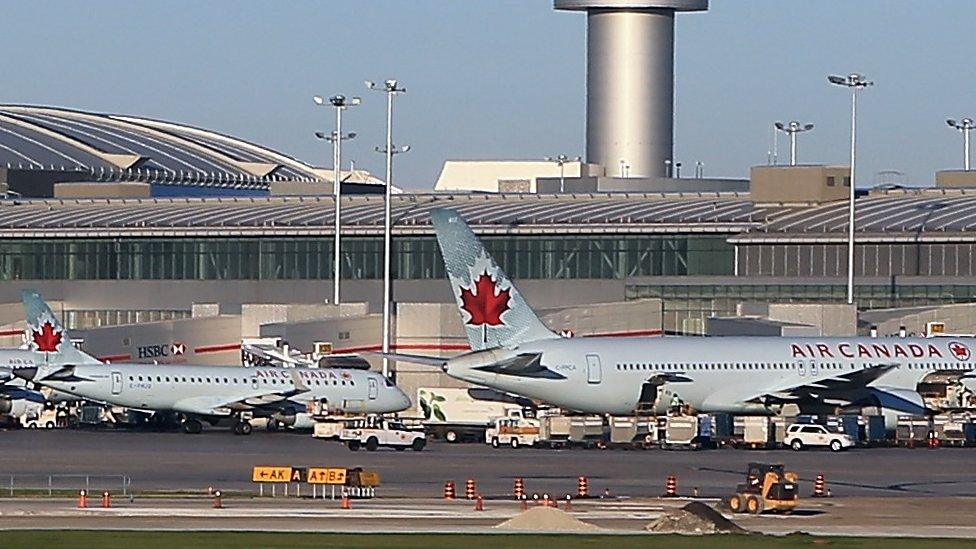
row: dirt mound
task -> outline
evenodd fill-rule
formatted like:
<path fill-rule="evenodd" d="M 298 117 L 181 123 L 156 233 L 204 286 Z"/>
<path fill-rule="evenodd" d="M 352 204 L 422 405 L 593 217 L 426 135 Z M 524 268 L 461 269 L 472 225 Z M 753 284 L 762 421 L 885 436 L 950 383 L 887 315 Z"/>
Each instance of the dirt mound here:
<path fill-rule="evenodd" d="M 533 507 L 498 525 L 494 528 L 509 530 L 545 532 L 578 532 L 597 531 L 601 529 L 591 524 L 581 521 L 570 514 L 557 508 L 537 506 Z"/>
<path fill-rule="evenodd" d="M 736 533 L 745 533 L 747 532 L 714 509 L 700 502 L 692 502 L 679 509 L 666 512 L 660 517 L 646 526 L 645 530 L 657 533 L 697 534 Z"/>

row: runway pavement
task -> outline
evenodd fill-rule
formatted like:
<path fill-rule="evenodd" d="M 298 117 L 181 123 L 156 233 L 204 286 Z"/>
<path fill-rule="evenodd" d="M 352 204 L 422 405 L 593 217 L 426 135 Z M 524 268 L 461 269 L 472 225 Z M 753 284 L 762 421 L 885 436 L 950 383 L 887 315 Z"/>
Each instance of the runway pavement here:
<path fill-rule="evenodd" d="M 225 501 L 223 509 L 214 509 L 207 498 L 185 498 L 179 499 L 137 498 L 133 501 L 117 500 L 111 508 L 77 509 L 72 499 L 0 499 L 0 529 L 102 529 L 190 531 L 213 530 L 234 531 L 392 533 L 420 532 L 431 533 L 512 533 L 494 527 L 522 512 L 518 504 L 510 500 L 486 502 L 484 511 L 476 511 L 470 501 L 460 500 L 450 502 L 434 499 L 382 499 L 353 502 L 351 509 L 341 509 L 337 501 L 288 498 L 239 498 Z M 792 516 L 763 515 L 759 516 L 725 514 L 747 530 L 771 534 L 784 534 L 801 531 L 817 535 L 891 536 L 973 538 L 976 534 L 971 518 L 976 511 L 976 500 L 969 498 L 868 498 L 802 499 L 799 510 Z M 576 500 L 571 515 L 602 530 L 590 533 L 629 534 L 643 532 L 645 526 L 663 513 L 684 505 L 686 500 L 642 499 Z M 534 533 L 562 533 L 540 525 Z M 704 502 L 714 506 L 715 500 Z"/>
<path fill-rule="evenodd" d="M 241 437 L 222 430 L 211 430 L 198 435 L 171 433 L 64 431 L 0 431 L 0 492 L 14 474 L 14 484 L 39 481 L 26 475 L 71 474 L 129 475 L 133 491 L 186 490 L 199 492 L 212 485 L 225 490 L 256 490 L 249 480 L 254 465 L 361 467 L 379 472 L 383 481 L 378 494 L 385 497 L 439 498 L 445 480 L 454 480 L 462 492 L 465 479 L 474 478 L 488 499 L 511 494 L 513 477 L 523 476 L 527 493 L 546 492 L 558 495 L 575 492 L 578 475 L 588 476 L 591 494 L 609 489 L 614 496 L 651 497 L 663 494 L 666 476 L 673 473 L 678 479 L 679 493 L 690 494 L 696 486 L 702 496 L 725 497 L 742 478 L 748 461 L 782 462 L 801 475 L 801 494 L 809 495 L 815 475 L 823 473 L 832 492 L 839 496 L 895 497 L 976 496 L 976 449 L 861 449 L 835 454 L 824 451 L 749 451 L 745 450 L 667 451 L 492 449 L 488 445 L 432 443 L 422 452 L 381 450 L 352 452 L 338 443 L 315 440 L 308 434 L 255 432 L 251 437 Z"/>

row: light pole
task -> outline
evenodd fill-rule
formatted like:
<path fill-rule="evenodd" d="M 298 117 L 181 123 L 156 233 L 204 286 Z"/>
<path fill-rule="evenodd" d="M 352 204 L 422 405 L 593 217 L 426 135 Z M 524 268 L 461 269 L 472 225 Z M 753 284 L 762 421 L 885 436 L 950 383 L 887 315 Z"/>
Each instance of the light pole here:
<path fill-rule="evenodd" d="M 316 105 L 323 106 L 331 105 L 336 110 L 336 129 L 328 137 L 320 132 L 316 132 L 316 137 L 331 142 L 333 146 L 334 180 L 334 236 L 333 273 L 334 281 L 333 304 L 340 305 L 340 297 L 341 259 L 340 253 L 341 209 L 341 144 L 343 140 L 348 140 L 355 137 L 356 133 L 342 134 L 342 113 L 347 107 L 360 105 L 361 100 L 358 96 L 348 99 L 342 95 L 331 96 L 327 101 L 321 96 L 316 95 L 312 97 Z"/>
<path fill-rule="evenodd" d="M 397 148 L 393 144 L 392 132 L 393 128 L 393 100 L 395 95 L 406 92 L 405 88 L 399 85 L 397 80 L 391 79 L 385 81 L 382 87 L 378 86 L 373 82 L 365 81 L 368 89 L 385 93 L 387 97 L 387 111 L 386 142 L 385 147 L 376 147 L 375 151 L 386 154 L 386 177 L 384 211 L 384 254 L 382 350 L 384 354 L 382 366 L 382 373 L 384 377 L 390 377 L 389 360 L 385 355 L 390 352 L 391 302 L 392 285 L 391 272 L 392 241 L 391 236 L 392 227 L 391 214 L 391 198 L 393 182 L 393 155 L 410 151 L 409 145 Z"/>
<path fill-rule="evenodd" d="M 847 304 L 854 304 L 854 266 L 855 244 L 855 190 L 856 182 L 855 178 L 856 160 L 856 120 L 857 98 L 858 91 L 874 84 L 861 75 L 853 73 L 845 77 L 831 75 L 827 77 L 829 83 L 850 88 L 852 92 L 851 127 L 850 184 L 848 221 L 849 225 L 848 243 Z"/>
<path fill-rule="evenodd" d="M 561 154 L 556 157 L 545 157 L 544 160 L 548 162 L 553 162 L 558 165 L 560 172 L 560 185 L 559 189 L 560 193 L 565 193 L 565 184 L 564 167 L 566 163 L 573 162 L 580 162 L 582 157 L 578 156 L 570 158 L 563 154 Z"/>
<path fill-rule="evenodd" d="M 970 133 L 976 126 L 973 119 L 969 118 L 965 118 L 960 121 L 949 119 L 946 121 L 949 126 L 958 130 L 964 135 L 964 167 L 965 171 L 970 171 L 971 167 L 970 158 Z"/>
<path fill-rule="evenodd" d="M 774 125 L 777 130 L 788 134 L 790 141 L 790 166 L 796 166 L 797 146 L 797 134 L 800 133 L 812 130 L 814 128 L 814 124 L 808 124 L 802 125 L 796 121 L 792 121 L 786 124 L 777 121 Z"/>

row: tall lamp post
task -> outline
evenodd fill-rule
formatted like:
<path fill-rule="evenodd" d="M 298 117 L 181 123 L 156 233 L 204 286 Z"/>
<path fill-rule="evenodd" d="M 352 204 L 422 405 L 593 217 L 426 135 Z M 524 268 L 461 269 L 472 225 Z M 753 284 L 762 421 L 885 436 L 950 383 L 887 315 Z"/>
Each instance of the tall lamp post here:
<path fill-rule="evenodd" d="M 548 162 L 553 162 L 558 165 L 560 173 L 560 193 L 565 193 L 565 182 L 564 169 L 566 163 L 573 162 L 580 162 L 582 157 L 578 156 L 571 158 L 563 154 L 554 157 L 545 156 L 544 160 Z"/>
<path fill-rule="evenodd" d="M 976 124 L 972 118 L 965 118 L 960 121 L 949 119 L 946 121 L 949 126 L 958 130 L 964 135 L 964 167 L 965 171 L 971 171 L 970 154 L 970 135 L 973 129 L 976 128 Z"/>
<path fill-rule="evenodd" d="M 333 143 L 334 184 L 334 239 L 333 272 L 334 283 L 333 302 L 336 306 L 340 304 L 341 257 L 340 253 L 341 209 L 341 147 L 342 141 L 351 139 L 355 137 L 356 133 L 342 134 L 342 113 L 346 108 L 359 105 L 362 101 L 358 96 L 348 99 L 343 95 L 334 95 L 327 100 L 317 95 L 312 97 L 316 105 L 323 106 L 332 106 L 336 112 L 336 129 L 328 136 L 320 132 L 315 133 L 317 138 Z"/>
<path fill-rule="evenodd" d="M 856 116 L 858 91 L 874 84 L 861 75 L 853 73 L 845 77 L 830 74 L 827 78 L 829 83 L 850 88 L 852 92 L 851 127 L 850 180 L 849 205 L 848 219 L 849 225 L 848 243 L 847 304 L 854 304 L 854 266 L 855 244 L 855 192 L 856 182 L 855 178 L 856 162 Z"/>
<path fill-rule="evenodd" d="M 391 212 L 391 198 L 393 182 L 393 158 L 395 154 L 404 153 L 410 150 L 410 146 L 394 147 L 392 135 L 393 127 L 393 99 L 397 94 L 406 92 L 405 88 L 399 85 L 397 80 L 391 79 L 385 81 L 382 86 L 377 86 L 374 82 L 366 81 L 366 85 L 368 89 L 385 93 L 387 97 L 387 109 L 386 142 L 385 147 L 376 147 L 375 151 L 386 154 L 386 177 L 384 211 L 384 257 L 382 350 L 384 354 L 382 366 L 382 373 L 385 378 L 390 376 L 389 360 L 385 355 L 390 352 L 391 304 L 392 283 L 391 276 L 391 262 L 392 250 L 391 233 L 392 229 Z"/>
<path fill-rule="evenodd" d="M 796 166 L 797 148 L 797 134 L 800 133 L 812 130 L 815 126 L 812 124 L 801 125 L 798 121 L 792 121 L 786 124 L 777 121 L 774 125 L 777 130 L 788 134 L 790 141 L 790 166 Z"/>

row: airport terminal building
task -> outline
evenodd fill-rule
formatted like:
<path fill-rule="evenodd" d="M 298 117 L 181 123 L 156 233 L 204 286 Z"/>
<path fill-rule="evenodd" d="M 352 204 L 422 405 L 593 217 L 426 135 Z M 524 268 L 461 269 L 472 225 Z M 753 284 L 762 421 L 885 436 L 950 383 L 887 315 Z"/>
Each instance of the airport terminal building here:
<path fill-rule="evenodd" d="M 843 300 L 846 290 L 846 208 L 844 204 L 794 205 L 755 203 L 748 194 L 687 192 L 669 194 L 603 193 L 553 195 L 444 193 L 402 194 L 394 197 L 396 301 L 401 302 L 448 302 L 451 298 L 428 217 L 432 208 L 451 207 L 468 220 L 506 271 L 542 306 L 561 306 L 645 298 L 663 298 L 669 331 L 700 333 L 705 317 L 735 313 L 735 301 L 811 302 Z M 324 303 L 331 296 L 333 203 L 331 196 L 284 197 L 10 200 L 0 204 L 0 274 L 5 302 L 14 301 L 19 287 L 36 286 L 53 299 L 65 301 L 71 314 L 105 313 L 95 324 L 109 323 L 114 311 L 138 311 L 159 319 L 189 316 L 193 303 L 219 302 L 228 311 L 243 303 Z M 875 192 L 858 200 L 857 303 L 863 309 L 969 302 L 976 296 L 972 227 L 976 219 L 976 192 L 942 189 Z M 359 195 L 343 199 L 342 273 L 345 300 L 367 302 L 377 311 L 382 271 L 382 196 Z"/>
<path fill-rule="evenodd" d="M 433 208 L 452 208 L 466 219 L 530 301 L 559 329 L 578 333 L 659 334 L 707 334 L 712 318 L 751 315 L 782 323 L 780 332 L 807 323 L 819 334 L 845 335 L 877 323 L 890 332 L 900 322 L 919 332 L 927 310 L 976 301 L 976 260 L 972 231 L 976 216 L 976 184 L 953 176 L 928 189 L 889 188 L 860 192 L 857 202 L 856 308 L 846 306 L 847 168 L 826 166 L 756 167 L 747 181 L 694 178 L 619 178 L 598 175 L 592 166 L 577 165 L 572 177 L 554 176 L 551 164 L 509 162 L 457 166 L 445 171 L 433 192 L 398 192 L 393 199 L 395 344 L 451 354 L 465 349 L 430 219 Z M 321 343 L 337 352 L 371 349 L 379 345 L 383 260 L 383 183 L 364 172 L 343 172 L 341 271 L 343 306 L 332 305 L 334 205 L 330 170 L 307 165 L 287 155 L 208 130 L 154 120 L 39 107 L 8 106 L 0 110 L 0 180 L 9 191 L 0 204 L 0 318 L 6 343 L 17 343 L 20 288 L 39 288 L 99 356 L 117 359 L 176 360 L 159 354 L 168 347 L 190 349 L 180 360 L 237 363 L 243 338 L 278 336 L 307 351 Z M 976 332 L 975 316 L 956 312 L 950 331 Z M 766 303 L 808 312 L 775 315 Z"/>

